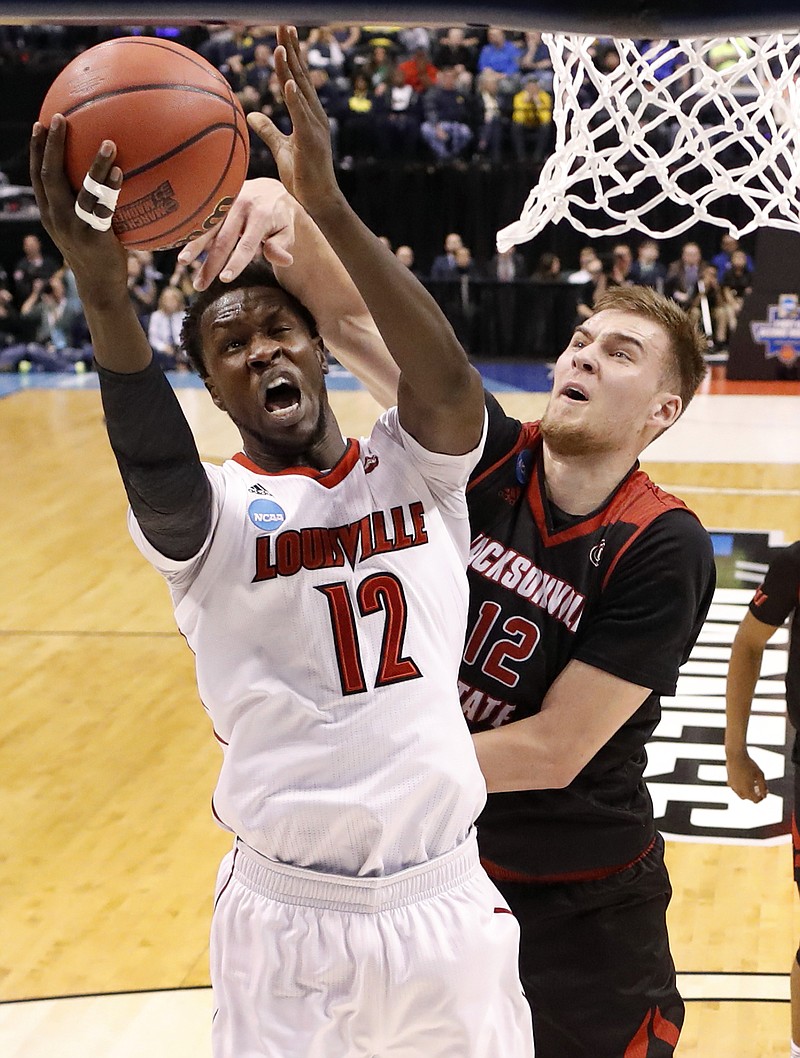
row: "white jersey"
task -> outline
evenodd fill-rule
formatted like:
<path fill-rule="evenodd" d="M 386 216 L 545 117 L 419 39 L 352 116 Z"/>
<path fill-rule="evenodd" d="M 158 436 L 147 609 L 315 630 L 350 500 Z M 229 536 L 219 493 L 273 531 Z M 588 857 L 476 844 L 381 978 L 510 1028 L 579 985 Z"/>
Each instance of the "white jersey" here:
<path fill-rule="evenodd" d="M 205 465 L 213 495 L 212 527 L 200 554 L 183 563 L 163 557 L 145 540 L 132 514 L 128 523 L 137 546 L 169 582 L 177 623 L 196 657 L 198 689 L 225 755 L 212 805 L 218 821 L 257 852 L 277 862 L 343 875 L 388 875 L 447 853 L 464 841 L 485 802 L 486 790 L 459 702 L 457 677 L 465 633 L 468 593 L 465 569 L 470 535 L 464 488 L 484 444 L 464 457 L 429 453 L 402 429 L 395 408 L 378 420 L 369 439 L 351 440 L 341 461 L 327 473 L 301 467 L 268 474 L 240 454 L 221 466 Z"/>

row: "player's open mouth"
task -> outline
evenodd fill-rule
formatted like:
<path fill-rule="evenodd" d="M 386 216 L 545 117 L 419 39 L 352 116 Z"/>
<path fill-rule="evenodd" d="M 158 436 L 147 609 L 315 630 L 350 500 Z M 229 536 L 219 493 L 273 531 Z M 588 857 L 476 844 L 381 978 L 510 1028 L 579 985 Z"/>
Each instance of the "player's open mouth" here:
<path fill-rule="evenodd" d="M 588 401 L 588 395 L 583 390 L 576 386 L 572 385 L 567 385 L 562 391 L 562 395 L 567 397 L 572 400 L 583 402 Z"/>
<path fill-rule="evenodd" d="M 270 383 L 266 390 L 264 402 L 265 409 L 269 414 L 281 419 L 292 417 L 300 409 L 301 396 L 300 389 L 284 378 L 280 377 Z"/>

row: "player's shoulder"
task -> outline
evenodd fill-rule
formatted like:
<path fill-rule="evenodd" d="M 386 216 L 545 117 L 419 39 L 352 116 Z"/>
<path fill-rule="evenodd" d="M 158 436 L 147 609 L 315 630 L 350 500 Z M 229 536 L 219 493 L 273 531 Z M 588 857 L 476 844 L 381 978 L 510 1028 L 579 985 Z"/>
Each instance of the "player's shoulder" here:
<path fill-rule="evenodd" d="M 800 539 L 778 550 L 776 554 L 769 560 L 769 573 L 773 576 L 777 575 L 796 578 L 800 577 Z"/>
<path fill-rule="evenodd" d="M 508 414 L 495 396 L 488 391 L 484 391 L 487 419 L 486 437 L 483 453 L 472 474 L 470 488 L 474 487 L 510 458 L 516 456 L 522 448 L 535 446 L 540 437 L 539 422 L 523 422 Z"/>

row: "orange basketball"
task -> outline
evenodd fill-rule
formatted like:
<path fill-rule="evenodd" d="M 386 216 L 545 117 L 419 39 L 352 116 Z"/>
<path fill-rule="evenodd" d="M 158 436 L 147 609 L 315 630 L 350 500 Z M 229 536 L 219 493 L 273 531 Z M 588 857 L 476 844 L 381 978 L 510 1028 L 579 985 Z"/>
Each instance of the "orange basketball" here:
<path fill-rule="evenodd" d="M 208 230 L 224 216 L 244 182 L 249 159 L 248 129 L 242 108 L 224 77 L 200 55 L 177 43 L 158 38 L 129 37 L 110 40 L 85 51 L 68 64 L 52 84 L 42 104 L 39 119 L 48 128 L 53 114 L 60 111 L 67 120 L 65 167 L 72 187 L 77 193 L 103 139 L 113 139 L 118 149 L 116 161 L 124 173 L 124 182 L 112 223 L 115 233 L 128 248 L 157 250 L 177 247 Z"/>

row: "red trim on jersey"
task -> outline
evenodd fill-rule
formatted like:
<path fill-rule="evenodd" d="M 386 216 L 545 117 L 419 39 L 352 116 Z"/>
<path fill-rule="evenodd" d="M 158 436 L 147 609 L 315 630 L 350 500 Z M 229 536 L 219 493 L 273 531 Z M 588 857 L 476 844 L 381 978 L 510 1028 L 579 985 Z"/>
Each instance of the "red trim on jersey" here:
<path fill-rule="evenodd" d="M 230 744 L 222 738 L 216 731 L 212 725 L 212 731 L 213 735 L 218 742 L 225 746 Z"/>
<path fill-rule="evenodd" d="M 539 427 L 538 423 L 524 423 L 517 440 L 512 448 L 478 476 L 470 480 L 466 492 L 470 491 L 501 465 L 524 448 L 529 447 L 537 438 L 539 434 Z"/>
<path fill-rule="evenodd" d="M 614 520 L 624 520 L 637 525 L 637 529 L 615 555 L 604 578 L 601 588 L 605 588 L 613 572 L 621 558 L 644 530 L 662 513 L 668 510 L 682 509 L 696 517 L 684 502 L 656 486 L 643 471 L 637 469 L 623 488 L 623 493 L 619 498 L 626 501 L 619 512 L 615 514 Z M 634 519 L 625 518 L 626 509 L 635 505 Z"/>
<path fill-rule="evenodd" d="M 481 856 L 481 863 L 488 875 L 495 880 L 528 884 L 542 884 L 575 882 L 600 880 L 625 871 L 646 857 L 652 850 L 655 844 L 655 837 L 650 844 L 636 857 L 631 861 L 621 865 L 563 874 L 539 876 L 529 875 L 502 867 Z"/>
<path fill-rule="evenodd" d="M 360 446 L 358 441 L 352 438 L 347 441 L 347 448 L 340 460 L 328 471 L 322 471 L 309 467 L 299 466 L 286 468 L 282 470 L 273 472 L 265 470 L 253 462 L 242 452 L 236 454 L 231 459 L 255 474 L 271 477 L 298 475 L 313 478 L 326 488 L 332 488 L 339 484 L 352 470 L 360 458 Z"/>

